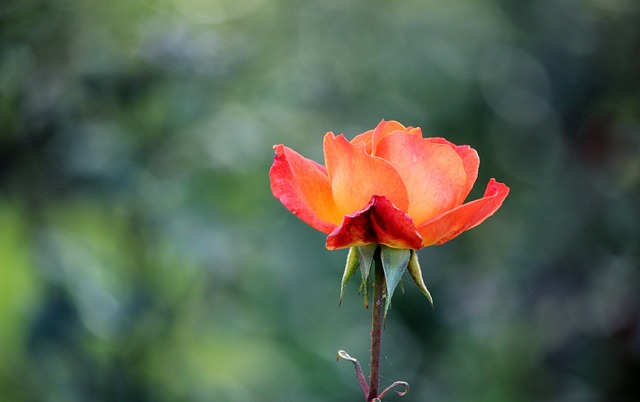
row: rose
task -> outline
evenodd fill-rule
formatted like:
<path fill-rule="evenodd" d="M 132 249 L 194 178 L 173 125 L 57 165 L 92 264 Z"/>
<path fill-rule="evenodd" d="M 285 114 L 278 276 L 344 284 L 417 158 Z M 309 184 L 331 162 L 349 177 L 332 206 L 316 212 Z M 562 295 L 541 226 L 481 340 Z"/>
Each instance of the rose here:
<path fill-rule="evenodd" d="M 491 179 L 482 198 L 463 204 L 478 177 L 479 159 L 477 152 L 468 145 L 457 146 L 443 138 L 423 138 L 420 128 L 405 127 L 396 121 L 383 121 L 374 129 L 361 134 L 349 141 L 342 135 L 337 136 L 330 132 L 324 136 L 325 167 L 280 144 L 274 146 L 276 155 L 269 174 L 273 194 L 288 209 L 307 224 L 328 235 L 326 245 L 329 250 L 373 244 L 380 244 L 395 248 L 416 250 L 430 245 L 441 244 L 478 225 L 493 214 L 502 204 L 510 191 L 506 185 Z"/>
<path fill-rule="evenodd" d="M 343 351 L 338 351 L 338 357 L 353 362 L 359 384 L 367 401 L 378 401 L 395 386 L 403 386 L 405 390 L 397 393 L 402 396 L 408 391 L 408 383 L 399 380 L 379 393 L 381 332 L 394 291 L 407 270 L 418 287 L 433 305 L 433 299 L 424 282 L 416 250 L 430 245 L 443 243 L 480 224 L 499 208 L 509 193 L 509 187 L 491 178 L 481 199 L 464 203 L 478 176 L 479 160 L 477 152 L 467 145 L 458 146 L 442 138 L 423 138 L 420 128 L 405 127 L 396 121 L 383 121 L 376 128 L 359 135 L 349 142 L 343 135 L 326 134 L 324 138 L 325 167 L 280 144 L 274 146 L 276 155 L 269 174 L 273 194 L 293 213 L 312 227 L 327 234 L 326 248 L 333 249 L 350 247 L 341 283 L 340 300 L 347 282 L 360 268 L 365 307 L 369 305 L 368 288 L 372 288 L 372 320 L 370 372 L 368 385 L 358 361 Z"/>

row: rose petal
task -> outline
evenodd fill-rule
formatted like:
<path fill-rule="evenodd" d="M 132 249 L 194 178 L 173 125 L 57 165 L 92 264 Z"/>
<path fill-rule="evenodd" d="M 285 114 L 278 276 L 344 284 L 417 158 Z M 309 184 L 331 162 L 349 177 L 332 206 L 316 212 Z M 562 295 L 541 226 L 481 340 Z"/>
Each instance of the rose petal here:
<path fill-rule="evenodd" d="M 467 178 L 466 177 L 466 182 L 460 195 L 459 204 L 463 203 L 471 191 L 477 179 L 480 160 L 476 150 L 467 145 L 463 145 L 461 146 L 456 146 L 456 150 L 462 159 Z"/>
<path fill-rule="evenodd" d="M 407 127 L 396 121 L 388 121 L 382 120 L 374 130 L 369 130 L 353 138 L 350 142 L 355 145 L 364 146 L 365 152 L 370 155 L 377 155 L 376 152 L 377 143 L 384 137 L 390 133 L 396 131 L 400 131 L 408 134 L 421 136 L 421 130 L 418 128 Z"/>
<path fill-rule="evenodd" d="M 493 214 L 501 205 L 509 193 L 509 189 L 505 184 L 497 182 L 492 178 L 489 182 L 483 198 L 467 203 L 441 215 L 418 226 L 418 231 L 423 239 L 423 246 L 427 246 L 435 244 L 442 244 L 456 237 L 461 233 L 478 225 Z"/>
<path fill-rule="evenodd" d="M 333 200 L 330 182 L 325 169 L 322 165 L 304 157 L 291 149 L 282 145 L 273 146 L 276 152 L 274 162 L 269 173 L 272 191 L 275 197 L 279 199 L 285 207 L 306 223 L 318 230 L 325 233 L 331 233 L 342 220 L 343 215 L 338 210 Z"/>
<path fill-rule="evenodd" d="M 404 133 L 408 130 L 402 124 L 396 121 L 388 121 L 382 120 L 374 130 L 372 137 L 372 150 L 371 155 L 378 156 L 377 151 L 377 147 L 379 143 L 382 139 L 388 135 L 393 132 L 398 131 Z"/>
<path fill-rule="evenodd" d="M 408 206 L 408 200 L 407 191 L 400 176 L 388 162 L 380 158 L 373 157 L 365 153 L 361 147 L 348 142 L 343 135 L 336 136 L 332 133 L 327 133 L 324 139 L 324 152 L 327 170 L 333 194 L 333 199 L 338 209 L 344 216 L 363 209 L 371 199 L 372 195 L 381 195 L 386 197 L 398 208 L 405 211 Z"/>
<path fill-rule="evenodd" d="M 460 198 L 467 179 L 462 160 L 457 152 L 450 146 L 433 142 L 423 138 L 398 132 L 393 132 L 384 137 L 377 146 L 377 155 L 389 162 L 401 176 L 407 190 L 409 199 L 409 205 L 407 211 L 417 225 L 446 211 L 453 209 L 461 203 Z"/>
<path fill-rule="evenodd" d="M 331 250 L 341 248 L 360 246 L 373 243 L 382 244 L 395 248 L 412 249 L 418 249 L 422 247 L 422 240 L 415 227 L 411 218 L 401 210 L 395 207 L 391 201 L 384 196 L 374 195 L 371 200 L 362 210 L 345 217 L 341 225 L 336 228 L 327 238 L 326 247 Z"/>
<path fill-rule="evenodd" d="M 443 138 L 434 137 L 429 139 L 430 141 L 435 143 L 446 144 L 450 146 L 459 154 L 462 159 L 467 178 L 466 183 L 461 193 L 461 197 L 458 202 L 458 204 L 462 204 L 470 192 L 478 176 L 478 172 L 480 160 L 476 150 L 467 145 L 456 145 Z"/>

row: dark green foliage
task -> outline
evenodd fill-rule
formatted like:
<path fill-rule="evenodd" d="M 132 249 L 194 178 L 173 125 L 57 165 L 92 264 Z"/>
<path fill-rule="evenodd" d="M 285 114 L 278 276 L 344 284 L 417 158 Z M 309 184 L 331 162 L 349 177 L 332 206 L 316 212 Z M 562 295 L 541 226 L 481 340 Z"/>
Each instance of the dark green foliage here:
<path fill-rule="evenodd" d="M 352 137 L 384 118 L 423 128 L 424 134 L 474 146 L 481 156 L 479 184 L 494 176 L 512 187 L 510 196 L 493 218 L 449 243 L 420 251 L 421 271 L 436 302 L 435 311 L 426 306 L 423 291 L 405 274 L 405 293 L 396 292 L 384 332 L 381 387 L 400 377 L 413 386 L 406 401 L 638 401 L 640 369 L 640 153 L 639 8 L 635 1 L 314 1 L 290 0 L 188 1 L 3 0 L 0 4 L 0 401 L 355 401 L 359 395 L 351 366 L 334 363 L 337 349 L 359 357 L 368 355 L 370 317 L 354 287 L 345 291 L 340 308 L 338 288 L 347 252 L 324 250 L 325 236 L 297 220 L 271 196 L 267 174 L 273 156 L 272 145 L 281 142 L 321 162 L 321 137 L 329 130 Z M 470 200 L 485 190 L 477 187 Z"/>

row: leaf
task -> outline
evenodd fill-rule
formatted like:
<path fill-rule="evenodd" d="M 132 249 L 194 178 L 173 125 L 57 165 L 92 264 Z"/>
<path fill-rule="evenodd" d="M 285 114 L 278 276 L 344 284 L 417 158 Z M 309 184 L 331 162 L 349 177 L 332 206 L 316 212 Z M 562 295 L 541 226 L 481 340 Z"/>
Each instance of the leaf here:
<path fill-rule="evenodd" d="M 432 297 L 425 284 L 423 280 L 421 269 L 419 264 L 417 252 L 415 250 L 411 250 L 411 257 L 408 266 L 408 270 L 412 278 L 416 284 L 422 292 L 428 299 L 431 305 L 433 309 L 433 301 Z"/>
<path fill-rule="evenodd" d="M 337 360 L 343 359 L 352 362 L 354 366 L 357 379 L 362 391 L 366 397 L 369 393 L 369 389 L 360 364 L 357 359 L 353 358 L 348 353 L 343 350 L 339 350 L 337 356 Z"/>
<path fill-rule="evenodd" d="M 381 259 L 386 281 L 387 293 L 387 297 L 384 309 L 384 316 L 385 318 L 390 305 L 391 300 L 394 291 L 401 279 L 403 274 L 407 270 L 407 266 L 410 260 L 412 250 L 408 249 L 397 249 L 382 245 L 381 248 Z"/>
<path fill-rule="evenodd" d="M 368 308 L 369 299 L 368 294 L 368 280 L 370 272 L 371 266 L 373 262 L 374 255 L 379 245 L 374 243 L 356 247 L 359 259 L 362 279 L 360 290 L 364 290 L 364 302 L 365 308 L 369 309 Z"/>
<path fill-rule="evenodd" d="M 339 304 L 341 304 L 346 284 L 349 280 L 355 273 L 359 265 L 359 259 L 357 250 L 354 247 L 350 248 L 348 253 L 347 258 L 345 269 L 342 277 L 340 295 L 340 299 Z"/>
<path fill-rule="evenodd" d="M 394 388 L 400 386 L 404 387 L 404 391 L 394 391 L 400 396 L 404 396 L 409 392 L 409 388 L 410 388 L 408 383 L 404 381 L 396 381 L 388 387 L 378 395 L 378 399 L 383 397 L 390 391 Z"/>

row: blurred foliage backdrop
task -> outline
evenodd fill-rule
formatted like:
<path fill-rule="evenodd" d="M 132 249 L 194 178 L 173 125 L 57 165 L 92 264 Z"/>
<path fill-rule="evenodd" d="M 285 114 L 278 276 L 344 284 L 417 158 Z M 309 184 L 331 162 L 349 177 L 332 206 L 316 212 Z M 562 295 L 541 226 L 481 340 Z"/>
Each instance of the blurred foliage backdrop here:
<path fill-rule="evenodd" d="M 406 401 L 638 401 L 640 390 L 640 3 L 632 0 L 268 0 L 3 0 L 0 4 L 0 401 L 353 401 L 361 398 L 350 363 L 334 361 L 341 347 L 367 364 L 370 318 L 353 282 L 338 308 L 339 284 L 346 252 L 324 250 L 324 236 L 297 220 L 271 196 L 267 173 L 273 157 L 272 144 L 283 143 L 321 162 L 321 139 L 327 130 L 353 137 L 384 119 L 395 119 L 460 144 L 471 144 L 481 154 L 480 178 L 471 198 L 480 196 L 490 176 L 507 183 L 513 191 L 500 211 L 483 225 L 442 246 L 421 250 L 422 267 L 435 301 L 435 311 L 408 280 L 404 295 L 397 292 L 383 337 L 383 385 L 402 378 L 413 386 Z"/>

